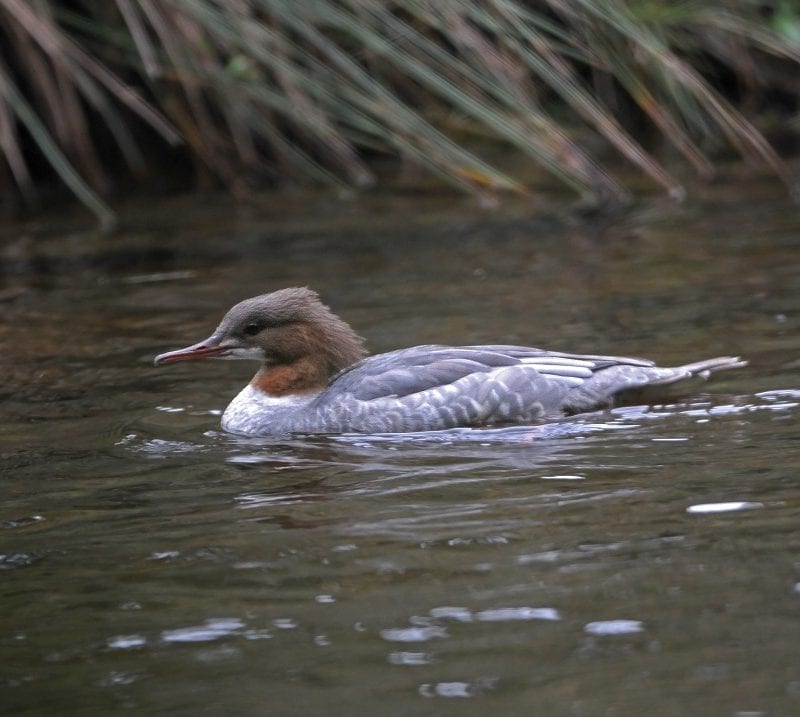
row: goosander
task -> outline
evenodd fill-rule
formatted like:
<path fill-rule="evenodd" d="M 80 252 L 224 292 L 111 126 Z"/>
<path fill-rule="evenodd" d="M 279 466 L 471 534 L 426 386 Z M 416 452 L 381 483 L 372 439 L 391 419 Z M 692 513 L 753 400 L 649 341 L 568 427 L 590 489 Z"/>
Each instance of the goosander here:
<path fill-rule="evenodd" d="M 423 345 L 366 357 L 363 340 L 322 302 L 317 293 L 307 288 L 288 288 L 242 301 L 231 308 L 208 340 L 154 357 L 155 365 L 202 358 L 249 359 L 262 362 L 251 382 L 235 397 L 222 415 L 223 430 L 252 436 L 297 433 L 374 433 L 419 432 L 459 427 L 525 424 L 609 407 L 647 387 L 671 384 L 694 377 L 707 378 L 712 372 L 744 366 L 746 362 L 737 357 L 719 357 L 670 368 L 657 367 L 652 361 L 636 358 L 561 353 L 514 345 L 483 345 L 465 346 Z"/>

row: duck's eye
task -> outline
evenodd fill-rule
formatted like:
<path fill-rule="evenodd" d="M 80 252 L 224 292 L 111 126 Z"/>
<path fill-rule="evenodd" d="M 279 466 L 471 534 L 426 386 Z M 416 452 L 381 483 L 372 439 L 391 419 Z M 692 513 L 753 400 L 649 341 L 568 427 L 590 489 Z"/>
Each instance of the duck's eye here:
<path fill-rule="evenodd" d="M 247 324 L 243 329 L 243 333 L 248 336 L 253 336 L 259 333 L 265 326 L 263 323 L 254 321 Z"/>

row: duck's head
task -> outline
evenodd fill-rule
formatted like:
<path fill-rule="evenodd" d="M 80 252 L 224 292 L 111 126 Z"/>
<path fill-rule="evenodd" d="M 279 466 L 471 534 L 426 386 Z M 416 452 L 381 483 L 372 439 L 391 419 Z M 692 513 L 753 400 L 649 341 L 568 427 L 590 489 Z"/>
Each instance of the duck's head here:
<path fill-rule="evenodd" d="M 324 375 L 330 376 L 360 360 L 365 354 L 363 341 L 348 325 L 321 302 L 317 293 L 307 288 L 288 288 L 245 300 L 232 307 L 209 338 L 187 347 L 157 355 L 154 360 L 155 365 L 205 358 L 248 359 L 260 361 L 267 367 L 293 364 L 299 361 L 313 361 Z"/>

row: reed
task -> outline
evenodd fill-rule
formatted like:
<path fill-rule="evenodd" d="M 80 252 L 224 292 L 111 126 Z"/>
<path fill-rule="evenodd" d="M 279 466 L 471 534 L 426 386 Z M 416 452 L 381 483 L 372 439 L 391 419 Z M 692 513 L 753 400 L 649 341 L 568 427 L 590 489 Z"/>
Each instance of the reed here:
<path fill-rule="evenodd" d="M 625 198 L 626 190 L 607 166 L 618 154 L 673 196 L 683 196 L 684 188 L 641 139 L 655 134 L 701 176 L 713 173 L 715 156 L 725 142 L 747 160 L 764 163 L 789 183 L 788 169 L 751 119 L 778 92 L 788 108 L 797 101 L 799 3 L 729 0 L 672 2 L 649 0 L 211 0 L 116 0 L 112 3 L 0 0 L 0 184 L 33 202 L 41 185 L 56 176 L 105 223 L 114 219 L 102 197 L 122 174 L 146 182 L 181 155 L 192 157 L 189 174 L 243 193 L 254 183 L 319 182 L 364 188 L 376 182 L 374 157 L 390 156 L 422 167 L 467 190 L 483 195 L 504 191 L 526 192 L 523 179 L 494 165 L 489 143 L 502 143 L 579 192 L 600 201 Z M 170 144 L 183 149 L 162 152 Z"/>

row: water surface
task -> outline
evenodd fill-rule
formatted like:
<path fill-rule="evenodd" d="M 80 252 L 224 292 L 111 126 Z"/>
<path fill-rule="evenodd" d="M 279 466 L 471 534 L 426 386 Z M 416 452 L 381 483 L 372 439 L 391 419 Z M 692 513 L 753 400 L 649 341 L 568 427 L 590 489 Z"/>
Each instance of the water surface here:
<path fill-rule="evenodd" d="M 800 713 L 800 507 L 797 496 L 800 339 L 800 218 L 779 187 L 746 178 L 706 192 L 685 207 L 652 200 L 614 218 L 546 215 L 514 203 L 487 214 L 465 200 L 364 198 L 348 202 L 301 198 L 251 212 L 186 200 L 128 209 L 127 229 L 114 238 L 52 225 L 8 227 L 3 240 L 0 450 L 0 710 L 9 714 L 442 715 L 792 715 Z M 383 436 L 241 439 L 219 431 L 219 413 L 254 368 L 239 361 L 152 368 L 152 355 L 207 337 L 231 302 L 288 285 L 309 285 L 364 335 L 373 351 L 429 342 L 517 342 L 568 351 L 646 355 L 669 365 L 719 354 L 744 354 L 752 363 L 676 401 L 582 416 L 547 426 L 396 437 Z"/>

